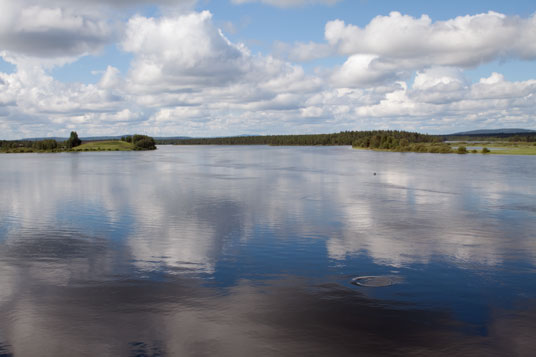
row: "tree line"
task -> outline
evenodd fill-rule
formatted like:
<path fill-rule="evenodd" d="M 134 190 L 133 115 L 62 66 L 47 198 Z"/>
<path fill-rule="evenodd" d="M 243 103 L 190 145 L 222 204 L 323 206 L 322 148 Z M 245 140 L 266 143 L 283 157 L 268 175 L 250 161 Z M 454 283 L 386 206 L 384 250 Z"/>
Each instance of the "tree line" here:
<path fill-rule="evenodd" d="M 194 145 L 262 145 L 285 146 L 312 146 L 319 145 L 327 146 L 350 145 L 358 147 L 376 148 L 385 147 L 388 149 L 394 146 L 398 146 L 401 140 L 410 143 L 438 143 L 442 141 L 440 137 L 431 135 L 402 131 L 344 131 L 339 133 L 327 134 L 295 135 L 246 136 L 211 138 L 177 139 L 171 139 L 158 141 L 159 144 Z"/>
<path fill-rule="evenodd" d="M 4 152 L 57 152 L 69 150 L 77 146 L 81 145 L 81 141 L 75 131 L 72 131 L 68 140 L 58 142 L 54 139 L 48 139 L 32 141 L 28 140 L 20 140 L 8 141 L 4 140 L 0 141 L 0 150 Z"/>

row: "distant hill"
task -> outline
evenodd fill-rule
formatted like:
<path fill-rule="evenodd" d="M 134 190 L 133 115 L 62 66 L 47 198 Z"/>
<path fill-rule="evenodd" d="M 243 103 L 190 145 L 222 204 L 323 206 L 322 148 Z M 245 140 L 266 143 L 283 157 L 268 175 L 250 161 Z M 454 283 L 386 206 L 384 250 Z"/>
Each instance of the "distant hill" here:
<path fill-rule="evenodd" d="M 41 137 L 37 138 L 28 138 L 18 139 L 21 141 L 33 141 L 52 140 L 56 140 L 57 142 L 64 141 L 65 141 L 69 138 L 65 137 L 66 138 L 58 137 Z"/>
<path fill-rule="evenodd" d="M 173 136 L 171 137 L 152 137 L 156 140 L 178 140 L 191 139 L 191 137 L 183 136 Z"/>
<path fill-rule="evenodd" d="M 515 134 L 519 134 L 536 133 L 536 131 L 532 130 L 517 128 L 506 128 L 502 129 L 487 129 L 468 131 L 464 132 L 460 132 L 448 135 L 453 136 L 461 136 L 482 135 L 494 135 L 509 134 L 507 135 Z"/>
<path fill-rule="evenodd" d="M 79 138 L 83 141 L 97 141 L 116 140 L 120 140 L 121 136 L 101 136 L 99 137 L 81 137 Z M 20 140 L 23 141 L 34 141 L 51 140 L 51 139 L 55 140 L 59 142 L 64 141 L 68 139 L 67 137 L 40 137 L 36 138 L 25 138 Z"/>
<path fill-rule="evenodd" d="M 126 135 L 114 136 L 106 136 L 84 137 L 79 137 L 83 141 L 101 141 L 116 140 L 120 140 L 124 136 L 131 136 L 131 134 Z M 69 138 L 65 137 L 40 137 L 38 138 L 29 138 L 19 139 L 22 141 L 35 141 L 50 140 L 52 139 L 58 142 L 66 141 Z M 183 136 L 174 136 L 172 137 L 152 137 L 156 140 L 178 140 L 191 139 L 191 137 Z"/>
<path fill-rule="evenodd" d="M 111 136 L 91 137 L 81 137 L 82 142 L 83 141 L 102 141 L 115 140 L 119 140 L 124 136 L 131 136 L 134 134 L 126 134 L 128 135 L 115 136 Z M 171 137 L 153 137 L 154 140 L 163 140 L 182 139 L 190 139 L 190 137 L 182 136 L 175 136 Z"/>

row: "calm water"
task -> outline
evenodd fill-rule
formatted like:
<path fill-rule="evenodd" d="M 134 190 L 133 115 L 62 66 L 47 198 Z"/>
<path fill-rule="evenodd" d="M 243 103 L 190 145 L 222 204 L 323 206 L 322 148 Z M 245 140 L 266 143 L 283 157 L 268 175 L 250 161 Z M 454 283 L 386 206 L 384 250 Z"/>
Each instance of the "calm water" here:
<path fill-rule="evenodd" d="M 468 355 L 530 355 L 536 347 L 536 161 L 535 157 L 380 153 L 354 150 L 344 147 L 161 147 L 155 152 L 128 152 L 0 155 L 0 356 L 43 356 L 288 355 Z M 367 287 L 352 285 L 353 277 L 385 275 L 395 284 L 385 287 Z"/>

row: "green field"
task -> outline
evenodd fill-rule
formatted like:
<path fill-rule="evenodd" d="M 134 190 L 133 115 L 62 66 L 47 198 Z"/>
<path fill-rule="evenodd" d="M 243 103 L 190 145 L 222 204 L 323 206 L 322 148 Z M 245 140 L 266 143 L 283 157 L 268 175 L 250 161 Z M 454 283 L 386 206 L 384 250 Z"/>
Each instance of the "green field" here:
<path fill-rule="evenodd" d="M 499 148 L 502 150 L 491 150 L 490 154 L 499 155 L 536 155 L 536 144 L 532 143 L 491 143 L 485 147 L 491 148 Z"/>
<path fill-rule="evenodd" d="M 135 149 L 135 147 L 133 144 L 122 141 L 98 141 L 92 142 L 85 143 L 72 149 L 72 151 L 131 151 Z"/>

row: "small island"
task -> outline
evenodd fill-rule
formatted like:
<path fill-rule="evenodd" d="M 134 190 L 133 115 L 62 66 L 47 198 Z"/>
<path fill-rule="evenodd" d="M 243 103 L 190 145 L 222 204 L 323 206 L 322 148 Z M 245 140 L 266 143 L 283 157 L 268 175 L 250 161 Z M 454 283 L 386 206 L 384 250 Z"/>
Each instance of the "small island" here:
<path fill-rule="evenodd" d="M 78 136 L 77 132 L 73 131 L 70 135 L 69 139 L 63 141 L 54 139 L 34 140 L 26 140 L 0 141 L 0 153 L 47 153 L 70 152 L 105 151 L 129 151 L 152 150 L 156 150 L 155 140 L 151 136 L 137 134 L 124 136 L 119 139 L 111 140 L 95 140 L 83 142 Z"/>

